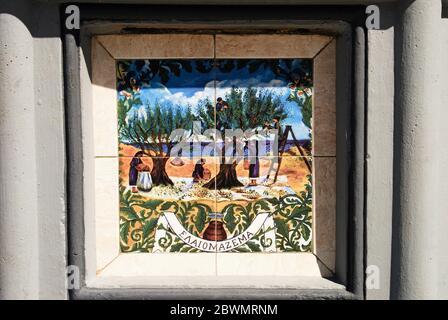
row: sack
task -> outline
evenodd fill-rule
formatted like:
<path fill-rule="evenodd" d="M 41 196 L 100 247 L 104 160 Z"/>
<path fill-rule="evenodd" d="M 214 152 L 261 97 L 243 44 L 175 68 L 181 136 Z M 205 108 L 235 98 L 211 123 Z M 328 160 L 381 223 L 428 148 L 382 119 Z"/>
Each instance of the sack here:
<path fill-rule="evenodd" d="M 184 161 L 180 158 L 179 157 L 175 157 L 172 161 L 171 159 L 171 164 L 174 166 L 182 166 L 184 165 Z"/>
<path fill-rule="evenodd" d="M 137 186 L 138 189 L 142 191 L 146 191 L 146 192 L 150 191 L 153 185 L 151 177 L 150 172 L 146 171 L 142 171 L 138 173 Z"/>
<path fill-rule="evenodd" d="M 204 171 L 203 176 L 203 180 L 210 180 L 211 176 L 211 174 L 210 170 L 205 168 Z"/>
<path fill-rule="evenodd" d="M 248 159 L 244 159 L 244 168 L 245 170 L 249 170 L 250 166 L 250 161 Z"/>

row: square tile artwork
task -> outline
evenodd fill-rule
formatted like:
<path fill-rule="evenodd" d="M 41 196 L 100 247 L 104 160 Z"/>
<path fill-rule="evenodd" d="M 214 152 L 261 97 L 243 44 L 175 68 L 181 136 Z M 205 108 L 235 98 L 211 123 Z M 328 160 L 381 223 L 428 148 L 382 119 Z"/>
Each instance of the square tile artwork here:
<path fill-rule="evenodd" d="M 181 60 L 168 59 L 164 60 L 116 60 L 119 152 L 120 244 L 122 252 L 170 253 L 176 252 L 310 252 L 312 244 L 312 162 L 312 124 L 313 72 L 311 59 L 223 59 Z"/>

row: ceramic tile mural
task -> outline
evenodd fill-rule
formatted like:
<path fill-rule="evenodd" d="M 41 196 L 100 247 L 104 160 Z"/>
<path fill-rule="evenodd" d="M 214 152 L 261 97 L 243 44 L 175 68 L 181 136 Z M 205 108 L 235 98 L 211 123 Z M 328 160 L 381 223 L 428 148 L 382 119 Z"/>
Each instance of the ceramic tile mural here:
<path fill-rule="evenodd" d="M 120 204 L 120 243 L 122 252 L 307 252 L 311 251 L 312 235 L 312 104 L 312 59 L 302 59 L 172 60 L 118 60 L 116 65 L 119 150 Z"/>

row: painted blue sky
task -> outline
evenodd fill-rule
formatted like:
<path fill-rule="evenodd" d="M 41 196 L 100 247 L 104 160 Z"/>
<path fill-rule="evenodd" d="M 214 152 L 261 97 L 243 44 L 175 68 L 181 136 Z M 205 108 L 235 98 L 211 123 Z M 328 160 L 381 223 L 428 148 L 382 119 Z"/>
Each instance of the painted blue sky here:
<path fill-rule="evenodd" d="M 250 86 L 269 90 L 281 99 L 285 106 L 289 115 L 287 119 L 282 122 L 283 125 L 288 124 L 292 125 L 295 134 L 298 139 L 308 139 L 310 130 L 302 122 L 302 115 L 299 108 L 296 103 L 287 101 L 290 91 L 288 84 L 285 80 L 273 73 L 271 69 L 261 67 L 256 71 L 251 73 L 247 66 L 239 69 L 235 68 L 230 72 L 222 72 L 216 67 L 207 73 L 200 73 L 194 66 L 191 73 L 181 70 L 179 78 L 171 73 L 168 82 L 164 85 L 158 75 L 152 79 L 150 84 L 141 88 L 141 97 L 144 104 L 147 103 L 153 104 L 157 102 L 168 105 L 185 107 L 189 105 L 194 109 L 200 100 L 206 98 L 215 101 L 217 97 L 225 98 L 226 93 L 234 86 L 243 90 Z M 296 65 L 300 65 L 301 61 L 298 58 L 291 60 L 292 66 Z"/>

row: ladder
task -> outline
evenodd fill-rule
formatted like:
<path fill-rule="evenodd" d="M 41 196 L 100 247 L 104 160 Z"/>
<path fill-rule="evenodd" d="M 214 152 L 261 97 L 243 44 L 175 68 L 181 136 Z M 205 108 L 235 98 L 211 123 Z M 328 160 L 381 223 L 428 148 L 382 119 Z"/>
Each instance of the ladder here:
<path fill-rule="evenodd" d="M 310 173 L 312 172 L 312 167 L 308 160 L 303 151 L 303 147 L 299 143 L 296 138 L 292 129 L 291 125 L 285 125 L 285 131 L 283 135 L 279 140 L 279 154 L 277 158 L 279 160 L 273 159 L 272 161 L 265 180 L 269 180 L 271 173 L 275 171 L 273 183 L 277 182 L 278 175 L 280 168 L 285 148 L 289 135 L 291 134 L 294 143 L 300 152 L 301 158 L 305 163 Z"/>

